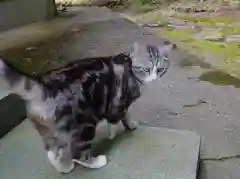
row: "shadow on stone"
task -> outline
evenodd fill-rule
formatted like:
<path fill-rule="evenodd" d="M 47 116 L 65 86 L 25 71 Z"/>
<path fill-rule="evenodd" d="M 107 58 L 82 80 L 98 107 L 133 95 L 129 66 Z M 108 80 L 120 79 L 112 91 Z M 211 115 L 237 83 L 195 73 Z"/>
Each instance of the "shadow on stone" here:
<path fill-rule="evenodd" d="M 240 79 L 234 77 L 230 75 L 225 72 L 218 70 L 214 70 L 216 71 L 209 71 L 205 73 L 204 73 L 198 78 L 202 81 L 207 81 L 213 84 L 218 85 L 232 85 L 236 87 L 236 88 L 240 88 Z"/>
<path fill-rule="evenodd" d="M 177 51 L 178 55 L 176 56 L 180 57 L 179 62 L 178 61 L 179 66 L 184 67 L 189 67 L 198 66 L 204 69 L 209 69 L 211 68 L 211 64 L 207 62 L 206 62 L 202 59 L 201 59 L 198 57 L 192 54 L 186 52 L 186 51 L 179 50 Z"/>
<path fill-rule="evenodd" d="M 7 134 L 10 131 L 15 127 L 21 123 L 26 117 L 26 111 L 24 103 L 25 102 L 18 97 L 19 96 L 14 95 L 10 95 L 0 100 L 0 138 Z"/>
<path fill-rule="evenodd" d="M 113 140 L 105 138 L 101 140 L 98 140 L 95 144 L 92 149 L 92 153 L 94 156 L 101 155 L 109 154 L 110 151 L 117 146 L 123 141 L 130 136 L 132 132 L 135 132 L 133 131 L 131 132 L 122 132 L 117 135 Z"/>

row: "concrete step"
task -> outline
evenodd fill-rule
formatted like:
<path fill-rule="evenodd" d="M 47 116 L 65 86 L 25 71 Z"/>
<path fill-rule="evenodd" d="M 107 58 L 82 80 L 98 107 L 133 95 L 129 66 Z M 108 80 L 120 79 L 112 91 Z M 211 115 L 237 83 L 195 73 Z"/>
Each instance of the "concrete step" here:
<path fill-rule="evenodd" d="M 98 128 L 98 135 L 94 147 L 94 151 L 103 154 L 103 153 L 107 154 L 108 160 L 108 165 L 102 169 L 92 170 L 77 166 L 75 170 L 72 173 L 64 175 L 56 172 L 47 160 L 41 139 L 28 121 L 25 121 L 17 127 L 0 141 L 0 171 L 1 179 L 74 179 L 80 178 L 83 179 L 165 179 L 195 179 L 199 154 L 200 137 L 193 133 L 188 131 L 181 131 L 157 128 L 143 127 L 139 127 L 136 131 L 129 133 L 122 133 L 122 130 L 119 130 L 119 135 L 114 141 L 104 140 L 107 134 L 105 123 Z"/>

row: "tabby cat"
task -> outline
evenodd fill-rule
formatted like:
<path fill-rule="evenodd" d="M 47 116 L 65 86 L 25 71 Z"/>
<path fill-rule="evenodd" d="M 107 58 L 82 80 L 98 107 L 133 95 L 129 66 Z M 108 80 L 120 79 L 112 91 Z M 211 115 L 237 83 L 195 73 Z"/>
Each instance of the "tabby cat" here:
<path fill-rule="evenodd" d="M 0 89 L 0 98 L 12 93 L 18 94 L 25 100 L 28 117 L 43 139 L 49 161 L 54 166 L 57 171 L 65 173 L 71 172 L 74 168 L 76 163 L 89 168 L 101 168 L 107 164 L 107 160 L 105 155 L 100 155 L 96 157 L 91 156 L 91 147 L 97 124 L 104 119 L 109 123 L 109 138 L 113 139 L 115 135 L 114 125 L 121 121 L 127 130 L 132 130 L 136 128 L 136 122 L 130 119 L 128 113 L 128 108 L 136 99 L 140 97 L 140 87 L 144 84 L 162 76 L 168 70 L 169 66 L 168 56 L 172 49 L 172 45 L 153 46 L 140 43 L 134 43 L 132 50 L 128 53 L 122 53 L 115 56 L 84 59 L 72 62 L 61 68 L 50 71 L 45 74 L 34 77 L 29 76 L 16 69 L 10 64 L 2 59 L 0 59 L 0 78 L 1 82 Z"/>

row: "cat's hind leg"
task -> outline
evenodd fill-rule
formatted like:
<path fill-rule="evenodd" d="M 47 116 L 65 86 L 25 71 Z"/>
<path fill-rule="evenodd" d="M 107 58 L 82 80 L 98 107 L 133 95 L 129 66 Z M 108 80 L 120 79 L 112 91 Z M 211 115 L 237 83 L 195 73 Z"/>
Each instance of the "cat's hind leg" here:
<path fill-rule="evenodd" d="M 50 162 L 58 172 L 65 173 L 69 173 L 75 168 L 75 164 L 70 156 L 65 156 L 67 155 L 65 149 L 61 148 L 57 149 L 59 150 L 48 150 L 47 153 L 48 158 Z"/>
<path fill-rule="evenodd" d="M 49 160 L 49 161 L 58 172 L 64 173 L 68 173 L 72 171 L 75 167 L 75 165 L 73 161 L 72 160 L 71 147 L 68 141 L 69 137 L 68 133 L 64 132 L 61 131 L 56 129 L 53 124 L 51 124 L 47 121 L 45 121 L 38 116 L 28 114 L 28 117 L 42 138 L 47 152 L 47 156 Z"/>

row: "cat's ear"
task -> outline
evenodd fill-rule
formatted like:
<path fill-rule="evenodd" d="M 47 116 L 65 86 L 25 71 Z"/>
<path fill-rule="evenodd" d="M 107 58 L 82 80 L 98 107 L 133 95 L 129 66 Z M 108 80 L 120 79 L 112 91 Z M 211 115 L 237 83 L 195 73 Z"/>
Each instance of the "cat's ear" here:
<path fill-rule="evenodd" d="M 132 51 L 136 53 L 140 52 L 143 47 L 143 44 L 139 42 L 134 42 L 133 46 L 133 50 Z"/>
<path fill-rule="evenodd" d="M 134 42 L 134 44 L 132 46 L 130 51 L 132 55 L 137 55 L 142 53 L 144 49 L 145 50 L 146 49 L 146 45 L 140 42 Z"/>
<path fill-rule="evenodd" d="M 172 51 L 172 50 L 176 48 L 176 45 L 174 44 L 166 44 L 158 46 L 158 48 L 160 52 L 161 55 L 166 57 L 170 56 L 169 55 Z"/>
<path fill-rule="evenodd" d="M 136 64 L 140 63 L 139 62 L 139 59 L 143 58 L 146 54 L 146 45 L 140 42 L 134 42 L 131 48 L 130 53 L 130 57 L 132 60 L 133 64 L 137 63 Z"/>

